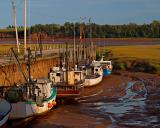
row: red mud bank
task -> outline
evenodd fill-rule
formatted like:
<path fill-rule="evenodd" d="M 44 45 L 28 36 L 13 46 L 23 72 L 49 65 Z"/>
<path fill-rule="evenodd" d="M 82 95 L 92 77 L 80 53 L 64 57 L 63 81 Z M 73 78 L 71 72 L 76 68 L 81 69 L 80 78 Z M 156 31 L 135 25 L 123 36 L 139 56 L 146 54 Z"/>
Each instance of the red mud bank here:
<path fill-rule="evenodd" d="M 24 78 L 23 78 L 22 74 L 19 70 L 17 64 L 10 64 L 12 65 L 8 65 L 0 68 L 0 86 L 10 86 L 14 84 L 15 83 L 21 83 L 25 82 Z M 58 64 L 58 60 L 57 58 L 51 59 L 45 59 L 41 60 L 33 61 L 31 65 L 31 76 L 32 74 L 33 78 L 36 78 L 47 77 L 48 75 L 49 69 Z M 25 74 L 28 74 L 26 64 L 24 63 L 22 63 L 22 69 L 24 73 L 25 71 Z"/>
<path fill-rule="evenodd" d="M 59 106 L 55 109 L 51 110 L 50 112 L 45 115 L 38 117 L 29 123 L 27 125 L 33 128 L 86 128 L 103 128 L 112 127 L 112 122 L 110 118 L 108 117 L 108 113 L 99 114 L 99 109 L 96 109 L 98 110 L 93 112 L 93 111 L 89 112 L 90 108 L 88 105 L 94 103 L 104 102 L 113 103 L 117 99 L 122 97 L 125 95 L 126 91 L 127 84 L 128 82 L 140 79 L 144 79 L 148 84 L 146 86 L 149 93 L 152 89 L 154 91 L 153 92 L 158 88 L 160 87 L 160 76 L 159 76 L 155 74 L 151 74 L 138 72 L 134 72 L 120 71 L 121 72 L 117 72 L 114 74 L 103 78 L 103 79 L 101 83 L 95 86 L 87 88 L 84 88 L 82 96 L 75 99 L 76 101 L 72 102 L 67 100 L 65 101 L 64 105 Z M 116 125 L 115 128 L 127 128 L 124 126 Z M 139 117 L 139 114 L 136 115 Z M 137 127 L 135 125 L 134 127 L 137 128 Z M 138 128 L 142 128 L 143 127 L 138 127 Z M 93 107 L 94 109 L 94 104 Z M 133 117 L 128 117 L 131 118 Z"/>

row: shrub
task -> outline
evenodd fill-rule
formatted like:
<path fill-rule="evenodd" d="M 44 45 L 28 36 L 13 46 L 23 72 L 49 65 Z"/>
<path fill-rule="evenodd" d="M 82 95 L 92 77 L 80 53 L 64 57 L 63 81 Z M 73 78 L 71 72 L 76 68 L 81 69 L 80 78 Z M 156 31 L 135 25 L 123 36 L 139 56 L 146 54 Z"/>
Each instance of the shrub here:
<path fill-rule="evenodd" d="M 126 70 L 125 65 L 123 62 L 118 61 L 114 61 L 113 64 L 113 69 L 116 70 Z"/>
<path fill-rule="evenodd" d="M 152 73 L 156 73 L 157 72 L 157 68 L 156 70 L 155 66 L 151 65 L 149 62 L 143 61 L 135 61 L 137 62 L 133 62 L 131 69 L 132 70 L 138 72 L 143 72 Z"/>

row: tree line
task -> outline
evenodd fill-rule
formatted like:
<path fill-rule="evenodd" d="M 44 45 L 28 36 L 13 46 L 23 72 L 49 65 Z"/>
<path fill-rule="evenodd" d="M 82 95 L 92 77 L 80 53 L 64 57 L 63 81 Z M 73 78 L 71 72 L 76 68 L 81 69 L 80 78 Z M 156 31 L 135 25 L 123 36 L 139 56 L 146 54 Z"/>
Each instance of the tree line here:
<path fill-rule="evenodd" d="M 160 38 L 160 21 L 158 21 L 156 20 L 149 24 L 144 24 L 140 25 L 133 23 L 126 24 L 122 25 L 111 25 L 105 24 L 107 25 L 100 25 L 95 23 L 87 24 L 89 23 L 84 23 L 82 24 L 84 31 L 85 34 L 83 35 L 87 38 L 89 38 L 91 36 L 94 38 L 128 38 L 132 37 L 139 38 L 137 37 L 152 38 Z M 47 24 L 43 25 L 41 24 L 37 24 L 28 28 L 27 29 L 27 34 L 28 36 L 31 35 L 36 37 L 37 34 L 40 33 L 44 34 L 46 37 L 58 38 L 73 37 L 74 31 L 75 30 L 76 37 L 78 38 L 80 34 L 80 23 L 75 23 L 75 28 L 74 27 L 74 23 L 67 22 L 62 25 L 56 24 Z M 0 38 L 15 37 L 14 26 L 9 26 L 5 29 L 0 29 Z M 18 29 L 19 37 L 22 38 L 24 33 L 23 32 L 23 26 L 19 26 Z"/>

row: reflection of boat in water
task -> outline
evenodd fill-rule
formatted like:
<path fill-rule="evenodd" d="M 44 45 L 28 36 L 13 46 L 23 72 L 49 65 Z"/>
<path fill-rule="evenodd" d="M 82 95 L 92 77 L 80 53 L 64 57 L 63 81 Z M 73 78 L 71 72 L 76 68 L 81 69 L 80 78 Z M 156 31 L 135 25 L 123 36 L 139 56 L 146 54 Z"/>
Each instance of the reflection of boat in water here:
<path fill-rule="evenodd" d="M 57 89 L 57 96 L 58 98 L 65 97 L 73 97 L 71 98 L 75 97 L 80 96 L 83 89 L 84 83 L 84 79 L 82 71 L 76 70 L 78 71 L 72 71 L 60 70 L 60 68 L 58 67 L 53 67 L 49 74 L 49 76 L 50 80 L 53 82 L 54 87 L 58 88 Z"/>
<path fill-rule="evenodd" d="M 140 81 L 131 81 L 133 82 L 129 82 L 126 89 L 126 95 L 120 99 L 145 99 L 147 95 L 147 90 L 145 86 L 144 82 Z"/>
<path fill-rule="evenodd" d="M 11 109 L 11 104 L 4 99 L 0 98 L 0 127 L 4 125 L 7 121 L 8 120 Z"/>
<path fill-rule="evenodd" d="M 5 90 L 5 98 L 11 103 L 12 109 L 10 113 L 10 119 L 18 119 L 25 118 L 41 114 L 50 110 L 56 103 L 55 101 L 56 97 L 56 88 L 52 86 L 52 84 L 49 80 L 45 79 L 41 79 L 35 80 L 31 79 L 30 68 L 30 56 L 31 52 L 29 48 L 28 50 L 28 65 L 27 63 L 28 69 L 28 74 L 29 78 L 26 77 L 22 70 L 21 71 L 26 82 L 26 83 L 18 85 L 16 84 L 12 87 L 8 89 Z M 12 50 L 12 51 L 18 63 L 19 68 L 21 69 L 21 66 L 19 61 L 13 49 Z"/>
<path fill-rule="evenodd" d="M 133 82 L 133 85 L 130 87 L 131 91 L 140 95 L 142 95 L 146 94 L 146 90 L 147 91 L 143 82 L 139 81 Z"/>

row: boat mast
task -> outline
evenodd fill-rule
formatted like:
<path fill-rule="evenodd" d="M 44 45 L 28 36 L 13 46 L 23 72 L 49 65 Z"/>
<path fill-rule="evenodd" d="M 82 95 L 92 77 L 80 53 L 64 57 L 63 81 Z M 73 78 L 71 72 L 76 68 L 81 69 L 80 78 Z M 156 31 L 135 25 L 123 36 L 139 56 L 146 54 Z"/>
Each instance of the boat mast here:
<path fill-rule="evenodd" d="M 90 61 L 94 60 L 93 59 L 93 56 L 94 50 L 92 38 L 92 32 L 91 21 L 91 17 L 89 18 L 90 32 Z"/>
<path fill-rule="evenodd" d="M 66 58 L 64 59 L 66 59 L 65 63 L 66 67 L 66 83 L 68 86 L 68 72 L 69 68 L 68 61 L 68 43 L 66 41 Z"/>
<path fill-rule="evenodd" d="M 19 47 L 18 34 L 17 28 L 16 15 L 16 8 L 14 2 L 12 0 L 12 6 L 13 12 L 14 24 L 16 35 L 16 41 L 17 45 L 18 55 L 20 52 Z"/>
<path fill-rule="evenodd" d="M 59 65 L 61 69 L 62 67 L 62 57 L 61 48 L 61 44 L 59 44 Z"/>
<path fill-rule="evenodd" d="M 30 48 L 26 49 L 28 50 L 28 65 L 27 63 L 28 71 L 28 75 L 29 83 L 31 83 L 32 82 L 31 77 L 31 73 L 30 68 L 31 62 L 30 55 L 31 57 L 31 52 Z"/>
<path fill-rule="evenodd" d="M 80 24 L 80 45 L 79 52 L 80 52 L 79 56 L 79 60 L 82 61 L 82 43 L 83 41 L 82 40 L 83 36 L 82 38 L 83 32 L 82 33 L 83 29 L 82 31 L 83 27 L 82 22 L 82 17 L 80 17 L 80 21 L 81 19 Z"/>
<path fill-rule="evenodd" d="M 24 0 L 24 55 L 26 55 L 26 0 Z"/>
<path fill-rule="evenodd" d="M 75 42 L 75 21 L 74 23 L 74 46 L 73 50 L 74 54 L 73 59 L 73 66 L 75 66 L 75 59 L 76 61 L 75 57 L 75 53 L 76 55 L 75 50 L 76 52 L 75 45 L 76 45 Z"/>
<path fill-rule="evenodd" d="M 28 69 L 28 81 L 29 93 L 29 97 L 32 98 L 33 98 L 33 97 L 35 93 L 35 85 L 32 80 L 31 75 L 31 52 L 30 48 L 27 49 L 28 53 L 28 61 L 27 65 Z"/>

